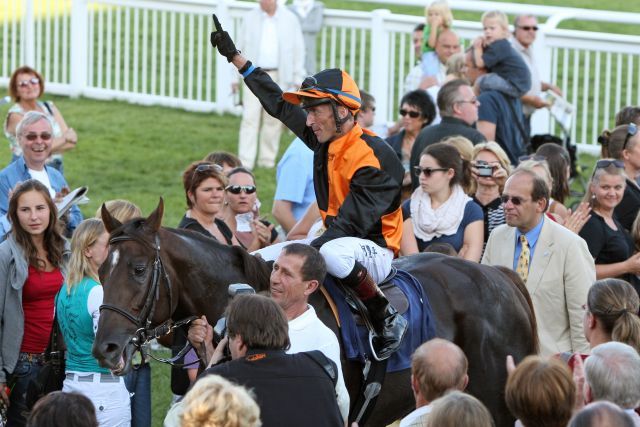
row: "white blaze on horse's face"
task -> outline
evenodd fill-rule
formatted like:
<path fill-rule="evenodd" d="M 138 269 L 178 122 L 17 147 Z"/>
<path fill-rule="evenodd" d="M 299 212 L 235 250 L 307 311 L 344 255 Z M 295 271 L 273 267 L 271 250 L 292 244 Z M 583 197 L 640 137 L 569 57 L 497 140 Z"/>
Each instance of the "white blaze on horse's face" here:
<path fill-rule="evenodd" d="M 115 267 L 118 263 L 119 259 L 119 250 L 117 249 L 111 253 L 111 259 L 109 275 L 111 275 L 112 272 Z"/>

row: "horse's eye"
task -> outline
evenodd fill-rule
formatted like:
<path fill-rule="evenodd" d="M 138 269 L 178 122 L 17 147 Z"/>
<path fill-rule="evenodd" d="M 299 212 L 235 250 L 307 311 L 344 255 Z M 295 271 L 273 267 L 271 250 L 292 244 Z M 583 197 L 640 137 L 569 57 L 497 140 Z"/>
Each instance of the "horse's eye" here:
<path fill-rule="evenodd" d="M 137 276 L 143 275 L 144 274 L 146 269 L 145 266 L 135 266 L 134 269 L 134 274 Z"/>

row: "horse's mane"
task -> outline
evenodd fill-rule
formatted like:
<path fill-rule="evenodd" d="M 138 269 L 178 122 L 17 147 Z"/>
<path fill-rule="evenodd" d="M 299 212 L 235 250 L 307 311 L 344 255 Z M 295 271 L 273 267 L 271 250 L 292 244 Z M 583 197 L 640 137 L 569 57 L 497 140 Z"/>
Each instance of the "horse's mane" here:
<path fill-rule="evenodd" d="M 532 301 L 529 293 L 524 282 L 518 274 L 512 270 L 503 266 L 494 265 L 494 267 L 507 276 L 521 294 L 526 301 L 529 308 L 527 315 L 528 315 L 531 328 L 532 340 L 533 338 L 532 347 L 532 354 L 537 354 L 539 351 L 539 343 L 537 329 L 537 321 L 536 319 Z"/>

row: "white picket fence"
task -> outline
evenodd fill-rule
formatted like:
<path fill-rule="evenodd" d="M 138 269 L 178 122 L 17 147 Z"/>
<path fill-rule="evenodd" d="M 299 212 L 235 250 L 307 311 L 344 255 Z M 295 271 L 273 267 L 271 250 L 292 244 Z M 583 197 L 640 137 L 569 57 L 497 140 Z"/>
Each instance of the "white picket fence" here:
<path fill-rule="evenodd" d="M 256 3 L 217 0 L 214 6 L 204 0 L 0 0 L 0 85 L 6 86 L 12 70 L 23 64 L 30 64 L 43 73 L 47 82 L 47 92 L 101 99 L 117 99 L 146 104 L 156 104 L 198 111 L 239 112 L 230 89 L 233 74 L 228 71 L 229 65 L 210 49 L 208 38 L 212 27 L 210 13 L 216 12 L 224 26 L 233 34 L 239 29 L 242 14 Z M 584 150 L 597 151 L 596 138 L 601 130 L 612 126 L 613 116 L 620 107 L 640 103 L 640 36 L 611 34 L 562 29 L 557 26 L 566 19 L 613 22 L 640 25 L 640 14 L 599 11 L 465 0 L 455 0 L 452 9 L 482 11 L 498 8 L 509 13 L 531 13 L 547 19 L 538 33 L 535 51 L 543 79 L 557 83 L 577 109 L 571 136 Z M 415 61 L 411 40 L 411 30 L 423 17 L 393 14 L 383 9 L 368 12 L 327 9 L 325 13 L 323 30 L 319 33 L 317 59 L 319 68 L 338 67 L 348 70 L 361 86 L 376 97 L 378 120 L 395 120 L 404 77 Z M 455 20 L 454 29 L 466 43 L 480 33 L 480 23 Z M 534 114 L 534 131 L 558 133 L 558 129 L 545 111 Z M 404 4 L 423 4 L 423 0 L 394 0 Z"/>

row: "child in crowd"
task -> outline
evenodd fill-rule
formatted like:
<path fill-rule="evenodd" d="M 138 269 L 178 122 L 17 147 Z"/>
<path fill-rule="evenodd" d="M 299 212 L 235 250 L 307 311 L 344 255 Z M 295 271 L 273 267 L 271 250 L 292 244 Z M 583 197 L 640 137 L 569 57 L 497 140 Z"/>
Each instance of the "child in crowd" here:
<path fill-rule="evenodd" d="M 509 34 L 509 27 L 508 20 L 505 14 L 499 11 L 490 11 L 484 13 L 481 20 L 484 31 L 484 36 L 478 37 L 473 44 L 476 67 L 488 69 L 489 73 L 479 79 L 477 83 L 481 92 L 487 90 L 496 90 L 514 98 L 518 98 L 528 92 L 531 86 L 531 77 L 529 69 L 520 55 L 511 45 L 508 40 Z"/>
<path fill-rule="evenodd" d="M 451 28 L 453 17 L 448 5 L 446 1 L 442 0 L 436 0 L 429 5 L 425 9 L 426 24 L 423 33 L 423 39 L 421 65 L 423 77 L 438 75 L 440 69 L 439 60 L 435 52 L 435 48 L 438 35 L 443 31 Z"/>

